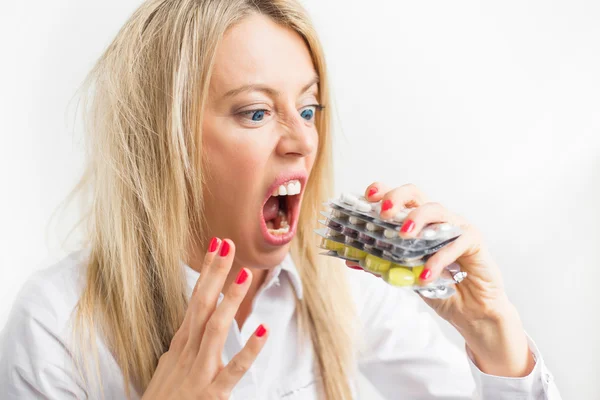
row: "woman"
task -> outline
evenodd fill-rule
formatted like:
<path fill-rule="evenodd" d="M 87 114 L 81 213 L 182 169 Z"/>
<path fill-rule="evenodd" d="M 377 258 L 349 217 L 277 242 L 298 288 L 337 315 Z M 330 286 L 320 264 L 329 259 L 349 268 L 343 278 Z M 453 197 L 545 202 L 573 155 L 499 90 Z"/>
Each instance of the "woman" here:
<path fill-rule="evenodd" d="M 452 298 L 426 302 L 465 337 L 468 358 L 451 346 L 428 315 L 416 312 L 417 295 L 395 289 L 374 276 L 331 264 L 316 255 L 314 229 L 321 202 L 330 196 L 331 158 L 327 79 L 321 46 L 305 13 L 294 0 L 152 0 L 143 4 L 124 26 L 90 74 L 89 166 L 79 187 L 91 196 L 86 249 L 35 275 L 21 291 L 4 332 L 0 381 L 8 398 L 279 399 L 356 399 L 356 376 L 359 371 L 387 398 L 438 399 L 497 398 L 559 399 L 559 395 L 533 343 L 526 336 L 517 313 L 504 292 L 499 270 L 474 229 L 439 204 L 431 203 L 411 184 L 391 190 L 377 182 L 364 189 L 369 201 L 383 201 L 382 216 L 387 218 L 406 205 L 418 208 L 409 215 L 403 235 L 411 238 L 428 222 L 446 221 L 463 226 L 464 235 L 429 260 L 420 279 L 425 283 L 436 278 L 443 267 L 457 260 L 469 275 Z"/>

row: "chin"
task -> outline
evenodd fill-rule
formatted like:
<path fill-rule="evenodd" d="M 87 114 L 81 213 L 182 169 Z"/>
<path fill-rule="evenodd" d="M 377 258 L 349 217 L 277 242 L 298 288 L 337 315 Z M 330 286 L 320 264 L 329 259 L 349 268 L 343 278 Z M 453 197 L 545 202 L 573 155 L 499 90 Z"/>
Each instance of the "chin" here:
<path fill-rule="evenodd" d="M 275 248 L 271 247 L 267 248 L 263 246 L 259 246 L 252 250 L 249 254 L 238 246 L 237 250 L 240 257 L 237 257 L 240 264 L 247 267 L 263 269 L 272 269 L 279 265 L 284 259 L 288 253 L 291 245 L 291 244 L 280 245 Z M 247 254 L 239 254 L 243 252 Z"/>

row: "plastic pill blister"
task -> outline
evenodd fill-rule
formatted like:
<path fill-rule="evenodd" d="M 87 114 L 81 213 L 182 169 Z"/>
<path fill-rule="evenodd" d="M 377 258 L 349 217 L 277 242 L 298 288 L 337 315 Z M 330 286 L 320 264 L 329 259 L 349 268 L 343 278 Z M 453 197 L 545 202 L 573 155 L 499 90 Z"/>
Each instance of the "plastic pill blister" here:
<path fill-rule="evenodd" d="M 365 270 L 380 276 L 390 285 L 410 288 L 427 298 L 447 298 L 455 293 L 454 285 L 466 278 L 467 274 L 455 263 L 447 267 L 437 280 L 426 285 L 418 284 L 420 275 L 428 258 L 461 235 L 460 229 L 447 223 L 432 224 L 427 226 L 413 239 L 402 239 L 399 234 L 403 223 L 412 209 L 403 209 L 390 219 L 385 220 L 380 217 L 381 202 L 373 203 L 367 201 L 364 197 L 351 194 L 343 194 L 338 198 L 325 204 L 330 210 L 320 213 L 326 218 L 319 221 L 325 227 L 315 231 L 321 238 L 320 247 L 326 251 L 321 254 L 356 262 Z"/>

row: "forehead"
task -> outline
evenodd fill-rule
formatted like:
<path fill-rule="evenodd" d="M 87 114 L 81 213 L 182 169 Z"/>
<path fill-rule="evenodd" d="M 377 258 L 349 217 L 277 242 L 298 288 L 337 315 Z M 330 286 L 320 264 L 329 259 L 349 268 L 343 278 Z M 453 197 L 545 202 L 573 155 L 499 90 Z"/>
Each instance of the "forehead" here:
<path fill-rule="evenodd" d="M 278 90 L 284 91 L 289 90 L 294 91 L 303 86 L 315 76 L 315 71 L 310 53 L 302 37 L 291 29 L 279 25 L 267 17 L 255 14 L 244 19 L 227 31 L 218 47 L 210 85 L 213 94 L 221 94 L 240 86 L 251 84 L 263 84 L 272 86 Z"/>

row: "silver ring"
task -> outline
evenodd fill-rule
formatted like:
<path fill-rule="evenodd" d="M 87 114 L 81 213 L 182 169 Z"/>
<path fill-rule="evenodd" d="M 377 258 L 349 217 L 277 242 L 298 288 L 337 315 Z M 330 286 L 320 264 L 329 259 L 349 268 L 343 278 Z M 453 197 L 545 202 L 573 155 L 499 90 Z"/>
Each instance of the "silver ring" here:
<path fill-rule="evenodd" d="M 457 272 L 457 273 L 453 275 L 453 278 L 456 283 L 459 283 L 463 281 L 467 276 L 467 272 L 461 271 L 462 272 Z"/>

